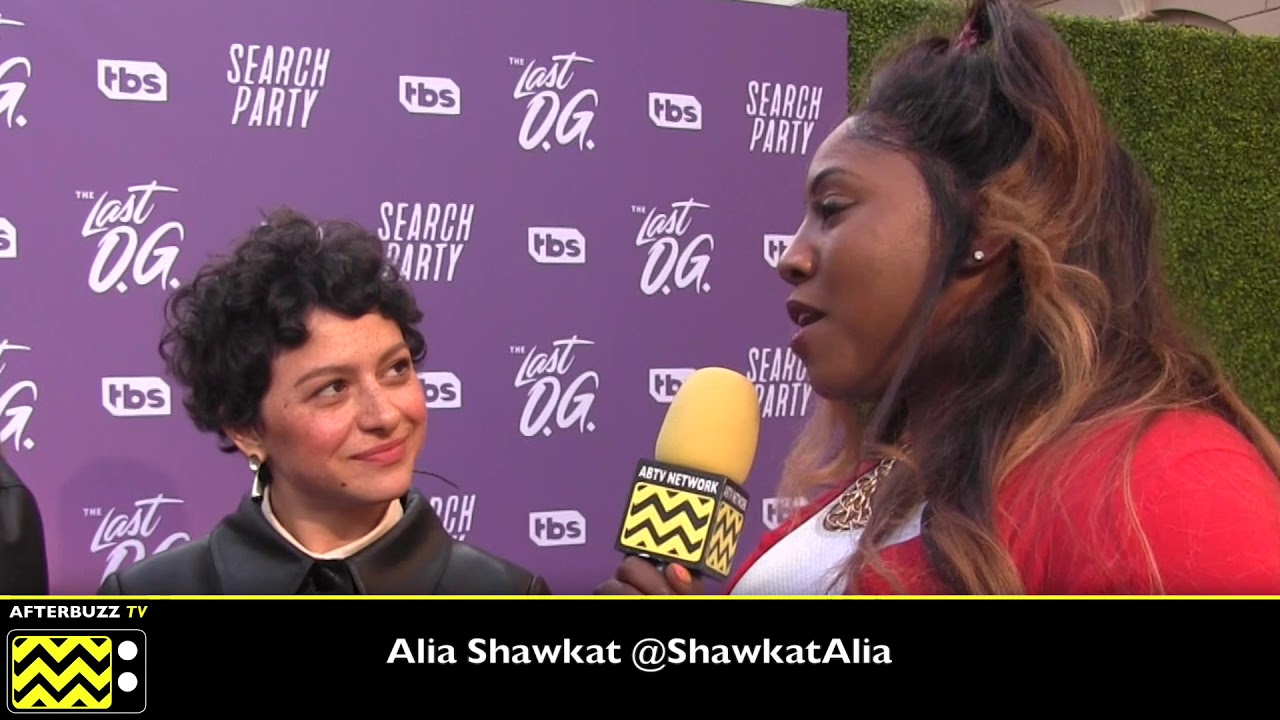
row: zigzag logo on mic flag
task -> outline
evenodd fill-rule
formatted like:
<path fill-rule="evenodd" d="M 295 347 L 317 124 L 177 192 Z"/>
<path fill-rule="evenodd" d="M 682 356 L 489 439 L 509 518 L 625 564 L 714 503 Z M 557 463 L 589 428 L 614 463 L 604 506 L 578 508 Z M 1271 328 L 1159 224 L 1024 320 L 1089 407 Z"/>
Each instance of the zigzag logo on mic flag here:
<path fill-rule="evenodd" d="M 738 509 L 726 503 L 722 503 L 717 513 L 711 537 L 707 549 L 706 567 L 724 576 L 729 575 L 731 565 L 737 549 L 737 545 L 745 523 L 745 517 Z"/>
<path fill-rule="evenodd" d="M 649 551 L 692 563 L 699 561 L 708 532 L 715 499 L 704 495 L 671 489 L 663 486 L 640 482 L 634 486 L 629 509 L 621 534 L 622 544 L 639 551 Z"/>
<path fill-rule="evenodd" d="M 103 636 L 15 636 L 11 645 L 11 707 L 17 709 L 75 709 L 98 710 L 110 708 L 112 703 L 112 669 L 113 651 L 111 638 Z"/>

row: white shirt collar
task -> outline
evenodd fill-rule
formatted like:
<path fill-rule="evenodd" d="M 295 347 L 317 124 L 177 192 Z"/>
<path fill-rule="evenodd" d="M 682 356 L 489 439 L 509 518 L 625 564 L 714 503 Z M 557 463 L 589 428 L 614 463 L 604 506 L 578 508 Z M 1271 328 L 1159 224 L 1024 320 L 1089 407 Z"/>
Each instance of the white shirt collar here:
<path fill-rule="evenodd" d="M 382 520 L 370 533 L 346 545 L 324 553 L 316 553 L 306 548 L 284 528 L 271 510 L 268 485 L 264 485 L 255 478 L 252 492 L 254 497 L 261 497 L 261 509 L 269 524 L 285 539 L 306 555 L 316 559 L 345 559 L 357 553 L 390 531 L 403 516 L 404 510 L 399 499 L 391 501 Z"/>

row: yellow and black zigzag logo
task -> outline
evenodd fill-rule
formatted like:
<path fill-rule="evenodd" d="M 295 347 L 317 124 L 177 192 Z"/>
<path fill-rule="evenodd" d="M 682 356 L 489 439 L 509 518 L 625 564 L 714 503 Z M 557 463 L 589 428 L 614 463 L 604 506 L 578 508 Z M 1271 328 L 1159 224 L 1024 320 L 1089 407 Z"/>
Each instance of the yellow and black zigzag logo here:
<path fill-rule="evenodd" d="M 622 544 L 633 549 L 658 553 L 684 561 L 698 562 L 709 528 L 709 522 L 715 502 L 714 498 L 647 483 L 637 483 L 634 487 L 630 505 L 622 531 Z"/>
<path fill-rule="evenodd" d="M 11 707 L 15 709 L 83 709 L 100 710 L 110 708 L 112 703 L 112 640 L 104 636 L 19 636 L 12 638 L 11 655 Z"/>
<path fill-rule="evenodd" d="M 706 567 L 724 576 L 728 575 L 745 522 L 743 514 L 727 503 L 723 503 L 716 514 L 716 519 L 707 551 Z"/>

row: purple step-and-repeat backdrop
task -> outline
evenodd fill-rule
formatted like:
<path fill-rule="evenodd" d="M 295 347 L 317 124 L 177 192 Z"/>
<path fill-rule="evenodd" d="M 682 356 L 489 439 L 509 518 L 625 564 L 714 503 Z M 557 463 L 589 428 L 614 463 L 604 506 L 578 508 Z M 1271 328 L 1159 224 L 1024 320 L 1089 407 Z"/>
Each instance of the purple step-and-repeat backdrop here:
<path fill-rule="evenodd" d="M 773 266 L 803 213 L 802 189 L 809 157 L 847 109 L 846 20 L 837 13 L 721 0 L 590 0 L 378 2 L 222 0 L 218 2 L 2 0 L 0 15 L 0 447 L 41 503 L 49 545 L 53 593 L 93 593 L 105 573 L 207 533 L 252 485 L 247 464 L 192 428 L 157 353 L 162 301 L 206 260 L 260 220 L 260 212 L 285 203 L 317 217 L 355 219 L 378 233 L 421 298 L 430 353 L 421 374 L 430 400 L 428 435 L 419 466 L 458 486 L 424 475 L 417 480 L 454 535 L 545 573 L 557 593 L 588 593 L 618 562 L 613 545 L 635 460 L 650 453 L 667 404 L 689 368 L 723 364 L 756 381 L 765 414 L 743 555 L 776 516 L 770 497 L 784 453 L 813 401 L 802 366 L 788 349 L 787 289 Z"/>

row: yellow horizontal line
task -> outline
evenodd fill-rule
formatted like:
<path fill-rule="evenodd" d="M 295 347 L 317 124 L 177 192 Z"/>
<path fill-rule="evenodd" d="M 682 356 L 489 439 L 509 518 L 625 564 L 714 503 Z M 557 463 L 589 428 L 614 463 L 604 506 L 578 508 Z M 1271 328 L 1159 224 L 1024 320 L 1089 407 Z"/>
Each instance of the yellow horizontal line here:
<path fill-rule="evenodd" d="M 656 599 L 753 600 L 1044 600 L 1098 600 L 1221 599 L 1280 599 L 1280 595 L 999 595 L 977 596 L 917 595 L 869 596 L 749 596 L 727 595 L 655 595 L 651 596 L 631 595 L 614 596 L 606 595 L 426 595 L 422 596 L 402 595 L 354 595 L 350 596 L 294 595 L 133 596 L 70 595 L 66 596 L 0 596 L 1 601 L 13 601 L 55 603 L 66 601 L 92 601 L 107 604 L 130 600 L 177 601 L 202 600 L 330 600 L 392 600 L 407 601 L 430 600 L 533 600 L 537 601 L 572 600 L 633 600 Z"/>

